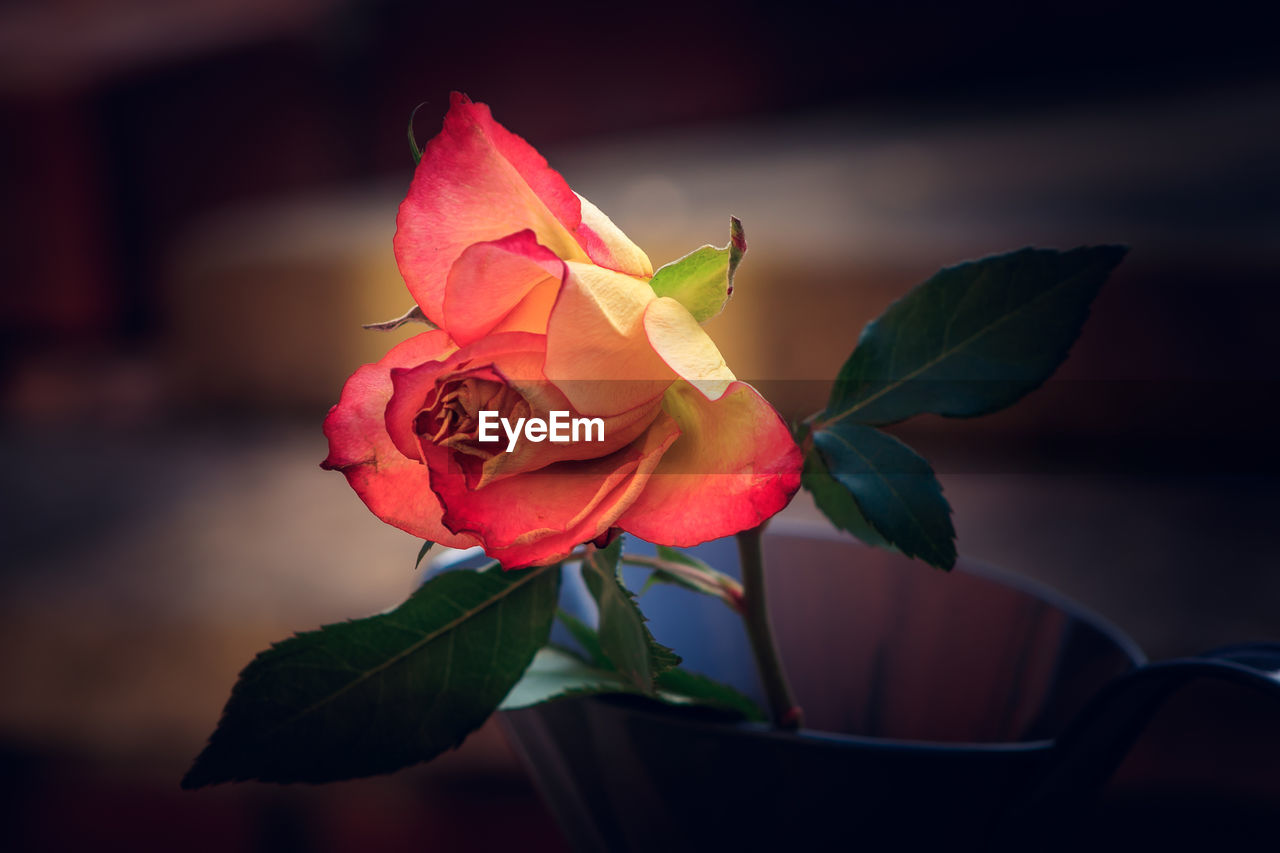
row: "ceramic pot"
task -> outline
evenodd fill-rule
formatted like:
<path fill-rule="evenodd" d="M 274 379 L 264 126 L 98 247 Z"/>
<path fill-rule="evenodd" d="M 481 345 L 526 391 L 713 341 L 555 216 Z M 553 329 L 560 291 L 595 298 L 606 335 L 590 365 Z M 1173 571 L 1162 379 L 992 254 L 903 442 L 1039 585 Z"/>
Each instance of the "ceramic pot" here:
<path fill-rule="evenodd" d="M 967 850 L 987 842 L 1013 800 L 1046 772 L 1056 736 L 1107 683 L 1143 664 L 1134 643 L 1105 621 L 1048 590 L 969 562 L 948 574 L 824 531 L 775 524 L 765 538 L 771 611 L 784 661 L 807 726 L 794 735 L 620 696 L 565 700 L 504 715 L 506 726 L 576 850 L 642 851 L 739 846 L 837 844 L 840 850 L 884 838 L 904 850 L 929 842 Z M 686 666 L 759 695 L 739 619 L 719 603 L 675 588 L 647 595 L 643 603 L 655 635 L 686 657 Z M 699 555 L 721 568 L 736 564 L 732 541 L 703 546 Z"/>
<path fill-rule="evenodd" d="M 1134 643 L 1104 619 L 1039 584 L 968 561 L 947 574 L 815 526 L 774 523 L 765 537 L 769 602 L 778 644 L 807 727 L 795 734 L 629 696 L 571 698 L 501 715 L 507 732 L 576 851 L 783 850 L 1047 849 L 1066 838 L 1082 803 L 1108 778 L 1162 702 L 1186 684 L 1206 680 L 1235 682 L 1280 701 L 1280 645 L 1244 645 L 1194 658 L 1148 665 Z M 685 656 L 685 665 L 761 698 L 741 620 L 717 601 L 663 586 L 647 594 L 642 604 L 655 636 Z M 701 545 L 694 553 L 725 571 L 737 573 L 732 540 Z M 627 579 L 639 589 L 641 573 Z"/>

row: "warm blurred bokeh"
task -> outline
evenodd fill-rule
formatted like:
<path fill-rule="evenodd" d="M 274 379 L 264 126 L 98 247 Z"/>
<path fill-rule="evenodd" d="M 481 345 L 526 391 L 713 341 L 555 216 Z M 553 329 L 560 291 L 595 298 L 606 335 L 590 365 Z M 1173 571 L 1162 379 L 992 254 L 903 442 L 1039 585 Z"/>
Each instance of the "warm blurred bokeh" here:
<path fill-rule="evenodd" d="M 417 103 L 420 140 L 436 132 L 452 88 L 485 102 L 661 263 L 726 236 L 729 213 L 745 221 L 750 248 L 731 307 L 710 328 L 738 375 L 756 381 L 788 415 L 814 410 L 865 321 L 941 265 L 1021 246 L 1123 241 L 1133 247 L 1057 379 L 1009 413 L 969 423 L 924 418 L 896 430 L 933 459 L 954 507 L 961 552 L 1046 581 L 1115 620 L 1157 658 L 1235 641 L 1280 638 L 1280 572 L 1275 571 L 1277 361 L 1272 346 L 1280 305 L 1280 60 L 1267 27 L 1223 5 L 1186 19 L 1089 0 L 1010 13 L 997 4 L 878 4 L 833 15 L 793 4 L 655 2 L 570 8 L 340 0 L 193 0 L 189 2 L 45 0 L 0 8 L 0 271 L 0 431 L 7 449 L 0 537 L 0 813 L 17 848 L 345 850 L 559 848 L 564 844 L 494 727 L 442 761 L 384 779 L 314 790 L 246 785 L 187 795 L 175 783 L 213 725 L 237 671 L 259 649 L 293 631 L 386 608 L 412 588 L 413 539 L 372 519 L 338 476 L 317 469 L 326 447 L 318 425 L 346 375 L 406 335 L 359 329 L 410 307 L 390 250 L 396 209 L 411 174 L 404 124 Z"/>

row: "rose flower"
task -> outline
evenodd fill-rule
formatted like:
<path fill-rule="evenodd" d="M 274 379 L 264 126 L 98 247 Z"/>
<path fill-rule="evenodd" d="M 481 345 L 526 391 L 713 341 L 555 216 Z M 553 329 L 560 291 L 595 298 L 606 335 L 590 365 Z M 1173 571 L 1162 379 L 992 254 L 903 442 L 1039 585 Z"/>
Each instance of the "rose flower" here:
<path fill-rule="evenodd" d="M 394 246 L 399 268 L 422 313 L 438 328 L 402 342 L 377 363 L 356 370 L 324 423 L 331 450 L 322 467 L 341 471 L 376 516 L 419 537 L 454 547 L 480 546 L 506 568 L 550 563 L 565 557 L 575 546 L 622 530 L 661 544 L 686 547 L 757 525 L 785 506 L 800 483 L 800 454 L 778 414 L 750 386 L 737 380 L 686 305 L 653 289 L 650 260 L 601 211 L 575 193 L 530 145 L 495 122 L 487 108 L 455 93 L 441 133 L 426 145 L 399 215 Z M 600 418 L 604 440 L 538 440 L 528 431 L 509 450 L 506 433 L 499 442 L 480 440 L 480 412 L 496 412 L 511 423 L 567 412 L 572 418 Z"/>

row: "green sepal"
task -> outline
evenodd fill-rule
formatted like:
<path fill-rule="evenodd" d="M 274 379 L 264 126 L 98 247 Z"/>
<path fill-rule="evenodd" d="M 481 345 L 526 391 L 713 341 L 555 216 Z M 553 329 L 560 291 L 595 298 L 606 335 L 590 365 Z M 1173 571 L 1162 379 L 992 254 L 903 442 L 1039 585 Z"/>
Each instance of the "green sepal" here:
<path fill-rule="evenodd" d="M 393 331 L 409 323 L 418 323 L 426 326 L 429 331 L 439 328 L 427 318 L 421 310 L 419 306 L 415 304 L 401 316 L 385 321 L 362 324 L 363 329 L 375 331 Z"/>
<path fill-rule="evenodd" d="M 736 270 L 746 249 L 745 235 L 740 221 L 735 217 L 730 217 L 731 235 L 729 243 L 721 248 L 705 245 L 657 270 L 650 281 L 651 287 L 659 297 L 670 297 L 680 302 L 700 324 L 719 314 L 733 292 L 733 281 Z"/>
<path fill-rule="evenodd" d="M 417 105 L 413 110 L 408 121 L 407 136 L 411 154 L 415 167 L 419 164 L 422 156 L 422 150 L 419 146 L 416 141 L 414 130 L 414 119 L 418 110 L 426 104 L 424 102 Z"/>
<path fill-rule="evenodd" d="M 424 540 L 415 562 L 415 569 L 420 568 L 423 560 L 427 555 L 430 550 L 435 544 L 434 542 L 428 540 Z"/>

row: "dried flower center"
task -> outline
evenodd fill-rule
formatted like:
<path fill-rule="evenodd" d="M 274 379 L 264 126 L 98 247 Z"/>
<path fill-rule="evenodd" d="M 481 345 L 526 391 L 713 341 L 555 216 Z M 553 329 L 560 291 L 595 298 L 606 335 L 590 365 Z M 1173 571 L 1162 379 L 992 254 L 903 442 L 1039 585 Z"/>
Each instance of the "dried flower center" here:
<path fill-rule="evenodd" d="M 413 428 L 421 443 L 446 447 L 464 455 L 476 457 L 481 461 L 489 459 L 501 449 L 501 444 L 478 442 L 479 411 L 498 411 L 501 416 L 513 419 L 529 416 L 531 410 L 528 403 L 520 393 L 507 384 L 484 375 L 469 374 L 455 375 L 437 384 L 433 400 L 429 399 L 414 421 Z"/>

